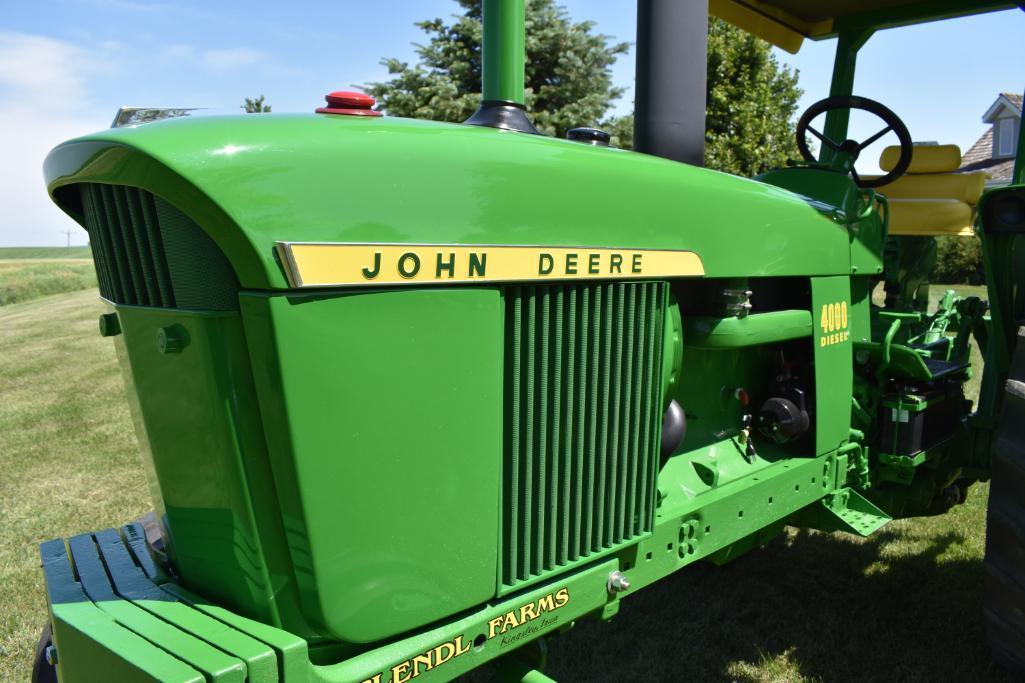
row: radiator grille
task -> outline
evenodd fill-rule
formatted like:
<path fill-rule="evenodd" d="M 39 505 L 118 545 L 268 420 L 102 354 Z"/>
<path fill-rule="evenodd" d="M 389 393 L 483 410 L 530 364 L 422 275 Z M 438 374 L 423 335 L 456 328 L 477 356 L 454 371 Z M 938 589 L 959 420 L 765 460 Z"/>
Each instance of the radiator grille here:
<path fill-rule="evenodd" d="M 156 307 L 196 309 L 229 310 L 237 308 L 238 281 L 230 264 L 208 235 L 178 209 L 144 190 L 120 185 L 84 184 L 80 186 L 85 227 L 88 231 L 101 295 L 114 303 Z"/>
<path fill-rule="evenodd" d="M 507 288 L 506 435 L 505 456 L 502 585 L 516 587 L 618 547 L 649 532 L 653 525 L 661 416 L 661 372 L 666 285 L 659 282 L 621 283 Z"/>

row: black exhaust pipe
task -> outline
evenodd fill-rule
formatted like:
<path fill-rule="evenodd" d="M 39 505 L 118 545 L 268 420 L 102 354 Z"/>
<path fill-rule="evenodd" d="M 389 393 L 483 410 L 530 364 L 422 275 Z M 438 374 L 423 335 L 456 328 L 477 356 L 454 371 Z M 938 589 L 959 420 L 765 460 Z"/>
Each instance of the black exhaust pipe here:
<path fill-rule="evenodd" d="M 707 0 L 638 0 L 636 59 L 634 147 L 638 151 L 694 165 L 703 165 L 705 128 L 708 4 Z"/>

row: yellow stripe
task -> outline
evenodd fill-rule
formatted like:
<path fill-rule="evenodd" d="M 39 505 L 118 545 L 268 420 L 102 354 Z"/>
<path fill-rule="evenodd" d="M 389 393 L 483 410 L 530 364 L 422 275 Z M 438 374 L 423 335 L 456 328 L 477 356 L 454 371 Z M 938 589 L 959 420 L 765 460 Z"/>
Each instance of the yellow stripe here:
<path fill-rule="evenodd" d="M 436 283 L 501 282 L 560 280 L 591 280 L 683 277 L 704 275 L 703 263 L 696 253 L 684 250 L 666 250 L 477 245 L 442 245 L 320 244 L 280 242 L 276 245 L 292 287 L 350 286 L 354 285 L 371 286 Z"/>

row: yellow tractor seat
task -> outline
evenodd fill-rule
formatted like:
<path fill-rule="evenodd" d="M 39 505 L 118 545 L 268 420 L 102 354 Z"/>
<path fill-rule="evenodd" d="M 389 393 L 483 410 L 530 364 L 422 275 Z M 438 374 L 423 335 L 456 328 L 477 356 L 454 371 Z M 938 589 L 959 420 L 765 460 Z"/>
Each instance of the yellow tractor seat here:
<path fill-rule="evenodd" d="M 877 189 L 889 199 L 890 212 L 889 235 L 933 236 L 972 235 L 974 209 L 983 191 L 988 175 L 984 172 L 956 173 L 961 161 L 961 150 L 955 145 L 916 145 L 907 174 Z M 885 171 L 893 170 L 899 157 L 900 147 L 892 146 L 885 148 L 880 157 L 880 167 Z"/>
<path fill-rule="evenodd" d="M 953 199 L 974 207 L 981 195 L 988 176 L 984 171 L 964 173 L 907 174 L 877 189 L 891 201 L 910 199 L 931 199 L 936 198 Z"/>
<path fill-rule="evenodd" d="M 932 236 L 947 235 L 968 236 L 972 235 L 973 209 L 968 203 L 952 198 L 902 198 L 889 200 L 890 213 L 889 226 L 889 234 L 908 236 Z"/>

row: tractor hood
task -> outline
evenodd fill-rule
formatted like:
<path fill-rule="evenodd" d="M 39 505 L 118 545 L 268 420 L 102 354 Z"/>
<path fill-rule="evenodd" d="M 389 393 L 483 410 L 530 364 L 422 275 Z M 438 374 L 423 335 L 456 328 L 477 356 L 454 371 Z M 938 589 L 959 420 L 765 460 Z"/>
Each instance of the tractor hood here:
<path fill-rule="evenodd" d="M 143 188 L 177 207 L 206 231 L 230 260 L 243 288 L 284 289 L 291 287 L 275 245 L 284 242 L 411 245 L 489 245 L 684 250 L 695 253 L 706 277 L 848 274 L 850 264 L 848 230 L 824 216 L 798 195 L 769 185 L 633 152 L 489 128 L 386 117 L 263 114 L 169 120 L 133 128 L 114 129 L 65 142 L 47 156 L 44 171 L 51 195 L 62 209 L 82 223 L 81 195 L 71 187 L 80 183 L 116 184 Z"/>

